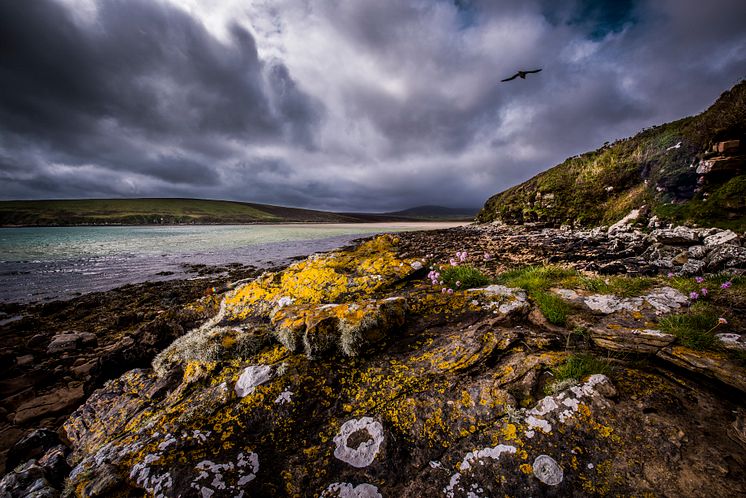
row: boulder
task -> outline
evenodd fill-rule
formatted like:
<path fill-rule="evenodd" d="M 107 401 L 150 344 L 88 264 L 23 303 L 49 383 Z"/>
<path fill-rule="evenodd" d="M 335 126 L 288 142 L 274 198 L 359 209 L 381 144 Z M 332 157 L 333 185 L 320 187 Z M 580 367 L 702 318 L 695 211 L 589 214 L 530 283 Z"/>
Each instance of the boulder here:
<path fill-rule="evenodd" d="M 704 238 L 704 245 L 709 247 L 710 246 L 718 246 L 723 244 L 740 245 L 739 237 L 736 233 L 730 230 L 724 230 L 712 235 L 708 236 Z"/>
<path fill-rule="evenodd" d="M 652 329 L 633 329 L 618 325 L 609 324 L 604 327 L 592 327 L 590 330 L 592 339 L 595 345 L 602 348 L 617 352 L 622 352 L 655 354 L 661 349 L 673 343 L 675 339 L 673 335 Z"/>
<path fill-rule="evenodd" d="M 58 413 L 78 405 L 84 397 L 84 392 L 83 385 L 81 384 L 76 387 L 60 389 L 49 394 L 34 398 L 20 405 L 16 411 L 13 422 L 17 425 L 23 424 L 29 421 Z"/>
<path fill-rule="evenodd" d="M 729 268 L 746 268 L 746 247 L 734 246 L 736 245 L 722 244 L 724 245 L 714 246 L 705 260 L 707 270 L 713 272 Z"/>
<path fill-rule="evenodd" d="M 689 246 L 698 244 L 700 241 L 699 234 L 693 229 L 683 226 L 677 226 L 670 229 L 656 229 L 651 232 L 651 238 L 656 242 L 666 245 L 685 245 Z"/>
<path fill-rule="evenodd" d="M 688 247 L 688 254 L 690 258 L 699 259 L 704 259 L 710 249 L 706 245 L 696 245 Z"/>
<path fill-rule="evenodd" d="M 23 435 L 13 446 L 9 451 L 7 457 L 6 466 L 10 469 L 14 468 L 20 464 L 32 459 L 39 459 L 51 448 L 60 444 L 60 439 L 57 432 L 47 429 L 42 428 L 32 430 Z"/>
<path fill-rule="evenodd" d="M 97 338 L 95 334 L 86 332 L 69 332 L 67 333 L 59 334 L 53 337 L 47 348 L 47 353 L 52 354 L 75 350 L 81 347 L 93 346 L 97 344 Z"/>
<path fill-rule="evenodd" d="M 746 394 L 746 371 L 721 353 L 695 350 L 680 346 L 671 346 L 662 349 L 656 353 L 658 357 L 677 366 L 698 374 L 717 380 Z"/>

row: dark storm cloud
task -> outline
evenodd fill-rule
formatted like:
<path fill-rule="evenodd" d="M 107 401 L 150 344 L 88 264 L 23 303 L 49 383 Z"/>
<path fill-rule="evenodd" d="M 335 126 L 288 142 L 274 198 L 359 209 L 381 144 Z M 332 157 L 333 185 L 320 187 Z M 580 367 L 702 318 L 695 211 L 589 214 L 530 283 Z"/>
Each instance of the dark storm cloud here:
<path fill-rule="evenodd" d="M 18 154 L 19 148 L 39 151 L 51 162 L 70 164 L 92 164 L 122 173 L 135 172 L 173 183 L 212 184 L 218 180 L 212 161 L 231 154 L 229 147 L 213 138 L 251 143 L 282 143 L 289 139 L 302 146 L 311 146 L 319 106 L 300 92 L 282 63 L 267 64 L 259 60 L 253 36 L 241 27 L 232 26 L 230 43 L 219 43 L 199 22 L 177 8 L 152 1 L 107 1 L 99 3 L 96 23 L 87 27 L 73 18 L 68 10 L 51 1 L 41 0 L 32 2 L 1 2 L 0 9 L 0 127 L 3 136 L 0 145 Z M 263 78 L 266 69 L 269 85 Z"/>
<path fill-rule="evenodd" d="M 336 210 L 385 211 L 421 204 L 478 206 L 489 196 L 575 155 L 653 125 L 702 111 L 720 94 L 746 75 L 746 3 L 723 0 L 632 0 L 610 1 L 570 0 L 392 0 L 331 2 L 327 0 L 260 0 L 203 2 L 196 0 L 37 0 L 33 2 L 0 2 L 0 179 L 3 198 L 122 196 L 189 196 L 233 199 Z M 523 80 L 499 83 L 517 69 L 543 68 L 543 72 Z"/>

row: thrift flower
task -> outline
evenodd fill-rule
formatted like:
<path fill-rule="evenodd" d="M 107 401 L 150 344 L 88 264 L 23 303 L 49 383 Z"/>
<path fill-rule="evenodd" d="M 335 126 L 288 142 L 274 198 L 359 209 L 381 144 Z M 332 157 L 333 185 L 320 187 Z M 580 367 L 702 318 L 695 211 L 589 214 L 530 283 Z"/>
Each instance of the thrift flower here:
<path fill-rule="evenodd" d="M 449 294 L 453 294 L 454 290 L 453 292 L 453 289 L 449 288 L 448 290 L 447 288 L 447 293 Z"/>
<path fill-rule="evenodd" d="M 491 255 L 489 253 L 485 252 L 484 255 L 484 260 L 487 261 L 491 260 Z"/>
<path fill-rule="evenodd" d="M 441 290 L 442 293 L 446 293 L 447 291 L 447 290 L 444 286 Z"/>
<path fill-rule="evenodd" d="M 455 285 L 457 286 L 455 287 L 459 287 L 461 286 L 461 282 L 460 281 L 456 281 Z"/>
<path fill-rule="evenodd" d="M 460 261 L 463 262 L 466 260 L 467 256 L 467 252 L 465 251 L 461 252 L 460 255 L 458 253 L 457 256 L 458 256 Z"/>
<path fill-rule="evenodd" d="M 721 316 L 718 320 L 718 324 L 726 324 L 728 323 L 726 319 L 722 317 Z"/>
<path fill-rule="evenodd" d="M 727 289 L 731 287 L 732 283 L 731 281 L 727 281 L 720 285 L 722 289 Z"/>
<path fill-rule="evenodd" d="M 708 289 L 706 288 L 702 288 L 700 291 L 701 295 L 703 296 L 707 296 L 708 292 Z"/>
<path fill-rule="evenodd" d="M 696 300 L 699 298 L 699 294 L 698 293 L 693 291 L 689 294 L 689 298 L 692 300 Z"/>
<path fill-rule="evenodd" d="M 698 277 L 695 277 L 695 281 L 698 283 L 702 283 L 704 280 L 704 278 L 700 276 L 696 276 Z"/>
<path fill-rule="evenodd" d="M 453 266 L 458 266 L 458 261 L 456 259 L 452 258 L 449 261 L 450 265 Z"/>
<path fill-rule="evenodd" d="M 668 278 L 673 278 L 674 276 L 675 275 L 671 272 L 670 271 L 667 275 Z"/>

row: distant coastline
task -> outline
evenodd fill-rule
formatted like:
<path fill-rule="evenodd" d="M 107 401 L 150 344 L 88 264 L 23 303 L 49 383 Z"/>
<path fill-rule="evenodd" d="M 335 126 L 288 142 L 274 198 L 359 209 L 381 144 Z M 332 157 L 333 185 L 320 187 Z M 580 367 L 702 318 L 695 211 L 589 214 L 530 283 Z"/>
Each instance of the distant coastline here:
<path fill-rule="evenodd" d="M 262 225 L 284 223 L 352 223 L 430 221 L 472 221 L 478 210 L 449 208 L 440 206 L 425 206 L 392 213 L 339 213 L 233 201 L 172 198 L 141 198 L 137 199 L 27 200 L 0 201 L 0 227 L 7 228 L 35 227 L 106 226 L 177 226 L 214 225 Z"/>

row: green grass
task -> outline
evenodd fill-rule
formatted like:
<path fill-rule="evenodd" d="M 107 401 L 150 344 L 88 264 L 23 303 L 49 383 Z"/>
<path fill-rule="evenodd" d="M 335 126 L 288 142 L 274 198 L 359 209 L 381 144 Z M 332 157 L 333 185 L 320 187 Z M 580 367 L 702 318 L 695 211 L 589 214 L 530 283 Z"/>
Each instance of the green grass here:
<path fill-rule="evenodd" d="M 526 290 L 529 295 L 549 322 L 556 325 L 565 325 L 570 312 L 572 308 L 558 296 L 548 292 L 551 287 L 562 286 L 573 281 L 578 278 L 578 272 L 574 270 L 555 266 L 530 266 L 505 272 L 498 277 L 497 282 L 512 287 L 517 287 Z"/>
<path fill-rule="evenodd" d="M 718 323 L 718 315 L 714 309 L 709 304 L 700 302 L 691 306 L 687 313 L 670 315 L 665 317 L 660 320 L 659 325 L 661 331 L 674 335 L 679 343 L 684 346 L 694 349 L 700 350 L 715 349 L 720 344 L 714 334 L 715 328 Z"/>
<path fill-rule="evenodd" d="M 560 285 L 569 278 L 578 276 L 578 272 L 575 270 L 554 266 L 531 266 L 503 272 L 497 279 L 497 282 L 511 287 L 518 287 L 523 289 L 532 294 L 548 290 L 549 288 Z"/>
<path fill-rule="evenodd" d="M 553 384 L 571 379 L 579 381 L 588 376 L 594 374 L 603 374 L 608 375 L 611 371 L 611 366 L 608 360 L 598 358 L 590 354 L 585 353 L 583 354 L 574 354 L 568 357 L 565 362 L 555 367 L 551 370 L 553 375 Z"/>
<path fill-rule="evenodd" d="M 465 289 L 485 286 L 490 283 L 490 279 L 476 268 L 469 266 L 449 266 L 441 271 L 441 278 L 447 287 L 455 289 Z M 456 286 L 456 282 L 460 282 L 460 286 Z"/>
<path fill-rule="evenodd" d="M 620 297 L 634 297 L 642 295 L 656 284 L 656 280 L 651 278 L 639 277 L 614 276 L 605 278 L 580 276 L 578 280 L 577 287 L 589 291 L 602 294 L 613 294 Z"/>
<path fill-rule="evenodd" d="M 570 306 L 558 296 L 554 294 L 546 292 L 537 292 L 531 295 L 544 316 L 551 324 L 563 326 L 566 324 L 568 316 L 571 310 Z"/>

